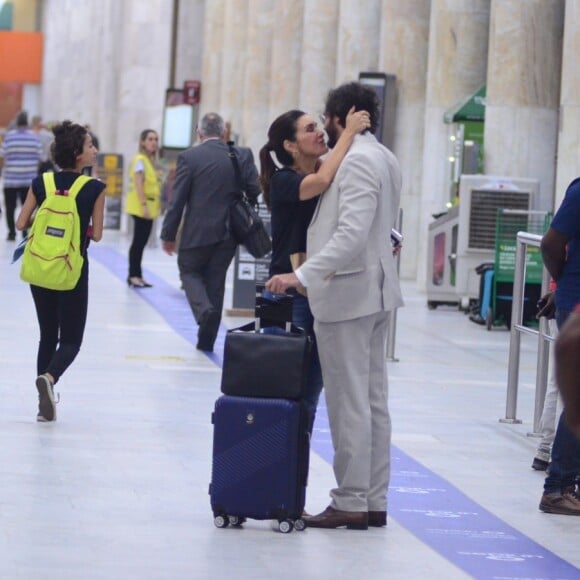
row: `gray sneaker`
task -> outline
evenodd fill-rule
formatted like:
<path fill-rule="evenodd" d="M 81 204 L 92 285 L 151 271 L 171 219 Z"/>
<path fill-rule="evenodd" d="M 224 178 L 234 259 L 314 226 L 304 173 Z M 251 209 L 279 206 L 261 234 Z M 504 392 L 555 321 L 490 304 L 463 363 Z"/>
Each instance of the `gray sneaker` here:
<path fill-rule="evenodd" d="M 36 386 L 39 396 L 39 411 L 37 417 L 37 422 L 51 422 L 56 421 L 56 403 L 53 390 L 53 385 L 47 375 L 43 374 L 38 376 L 36 380 Z"/>
<path fill-rule="evenodd" d="M 539 507 L 540 510 L 546 513 L 565 515 L 580 515 L 580 502 L 574 493 L 565 493 L 561 494 L 549 495 L 543 494 Z"/>
<path fill-rule="evenodd" d="M 532 469 L 539 471 L 547 471 L 549 467 L 550 462 L 541 458 L 537 456 L 535 457 L 534 457 L 532 465 L 531 464 Z"/>

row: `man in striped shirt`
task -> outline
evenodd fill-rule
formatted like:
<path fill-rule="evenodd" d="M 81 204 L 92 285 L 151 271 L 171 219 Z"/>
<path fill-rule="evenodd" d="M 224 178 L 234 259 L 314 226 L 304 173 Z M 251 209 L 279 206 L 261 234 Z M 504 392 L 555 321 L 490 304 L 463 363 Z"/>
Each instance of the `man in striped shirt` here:
<path fill-rule="evenodd" d="M 23 111 L 18 114 L 16 121 L 16 128 L 7 133 L 0 148 L 0 165 L 3 169 L 5 206 L 8 231 L 7 240 L 12 241 L 16 240 L 16 233 L 14 217 L 18 198 L 23 205 L 32 180 L 37 176 L 39 165 L 43 155 L 42 143 L 36 134 L 28 128 L 28 115 Z"/>

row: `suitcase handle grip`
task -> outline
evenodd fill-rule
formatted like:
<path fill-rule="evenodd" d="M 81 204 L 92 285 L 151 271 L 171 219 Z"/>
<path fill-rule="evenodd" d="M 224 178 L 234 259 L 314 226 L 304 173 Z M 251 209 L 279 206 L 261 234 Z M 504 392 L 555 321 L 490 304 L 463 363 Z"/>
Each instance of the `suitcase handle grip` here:
<path fill-rule="evenodd" d="M 228 333 L 239 332 L 259 332 L 260 328 L 259 321 L 254 321 L 244 325 L 228 330 Z M 307 333 L 303 328 L 299 327 L 292 323 L 290 323 L 286 331 L 291 334 L 295 334 L 301 336 Z"/>

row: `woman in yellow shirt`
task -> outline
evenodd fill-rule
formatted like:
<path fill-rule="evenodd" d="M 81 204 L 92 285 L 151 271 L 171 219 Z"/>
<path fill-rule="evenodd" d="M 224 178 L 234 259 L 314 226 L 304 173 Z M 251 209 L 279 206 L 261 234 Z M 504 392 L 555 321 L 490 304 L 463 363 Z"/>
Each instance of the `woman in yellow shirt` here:
<path fill-rule="evenodd" d="M 150 235 L 154 219 L 160 214 L 160 194 L 161 190 L 157 172 L 157 154 L 159 146 L 159 140 L 157 132 L 148 128 L 140 134 L 139 152 L 131 162 L 130 171 L 130 185 L 126 205 L 126 210 L 134 219 L 133 239 L 129 252 L 129 274 L 127 281 L 129 287 L 144 288 L 152 286 L 143 279 L 141 264 L 144 250 Z"/>

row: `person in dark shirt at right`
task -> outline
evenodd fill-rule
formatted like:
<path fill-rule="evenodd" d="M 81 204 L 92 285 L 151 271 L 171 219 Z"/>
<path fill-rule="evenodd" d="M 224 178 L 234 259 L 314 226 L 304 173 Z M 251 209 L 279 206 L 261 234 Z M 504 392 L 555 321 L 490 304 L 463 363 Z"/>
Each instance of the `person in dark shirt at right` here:
<path fill-rule="evenodd" d="M 555 298 L 556 310 L 556 320 L 559 330 L 563 330 L 566 322 L 580 301 L 580 178 L 576 178 L 569 186 L 563 201 L 541 243 L 541 250 L 544 264 L 556 284 Z M 539 507 L 542 512 L 566 515 L 580 515 L 580 501 L 576 487 L 576 480 L 580 472 L 580 441 L 570 429 L 566 419 L 574 410 L 569 410 L 566 405 L 557 425 L 549 471 L 544 483 L 544 491 Z M 566 333 L 557 350 L 556 356 L 560 358 L 567 342 Z M 562 380 L 563 369 L 556 366 L 556 380 Z M 564 393 L 568 385 L 564 382 Z"/>
<path fill-rule="evenodd" d="M 556 369 L 556 381 L 562 397 L 566 411 L 565 419 L 568 428 L 580 439 L 580 304 L 564 324 L 555 345 Z"/>

